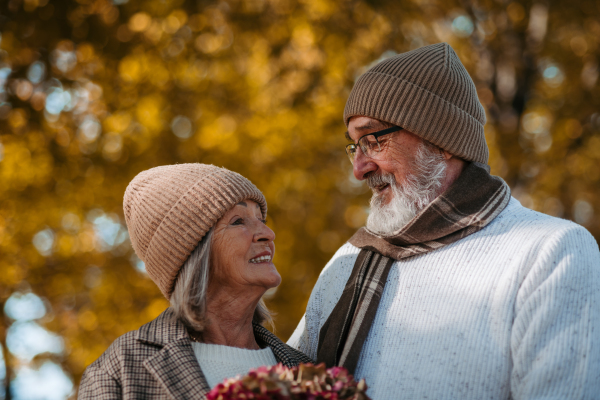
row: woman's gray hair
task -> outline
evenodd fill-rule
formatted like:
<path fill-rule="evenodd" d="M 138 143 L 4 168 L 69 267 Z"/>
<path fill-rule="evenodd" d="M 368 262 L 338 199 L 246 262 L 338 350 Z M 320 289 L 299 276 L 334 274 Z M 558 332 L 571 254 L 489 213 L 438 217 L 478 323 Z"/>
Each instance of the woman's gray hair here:
<path fill-rule="evenodd" d="M 210 272 L 210 257 L 213 232 L 214 228 L 211 228 L 197 246 L 183 265 L 176 280 L 174 288 L 170 300 L 171 306 L 175 313 L 176 317 L 180 320 L 187 326 L 198 332 L 202 332 L 206 327 L 208 322 L 206 316 L 207 295 Z M 261 298 L 254 312 L 253 321 L 260 324 L 266 322 L 271 325 L 273 325 L 272 315 Z"/>

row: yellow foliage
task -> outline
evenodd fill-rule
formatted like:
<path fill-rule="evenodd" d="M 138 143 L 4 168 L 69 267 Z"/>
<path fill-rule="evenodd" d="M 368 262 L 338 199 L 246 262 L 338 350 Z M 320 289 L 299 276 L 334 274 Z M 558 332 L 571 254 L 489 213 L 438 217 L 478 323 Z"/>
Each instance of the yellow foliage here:
<path fill-rule="evenodd" d="M 600 113 L 597 106 L 600 12 L 593 2 L 570 3 L 564 0 L 551 5 L 546 27 L 530 23 L 532 5 L 521 1 L 480 3 L 431 1 L 238 0 L 212 3 L 158 0 L 118 2 L 103 0 L 26 0 L 0 29 L 0 271 L 0 297 L 3 301 L 14 292 L 30 289 L 51 303 L 55 319 L 46 326 L 64 337 L 68 350 L 62 364 L 77 381 L 84 368 L 118 336 L 156 317 L 169 305 L 145 273 L 125 234 L 122 198 L 128 183 L 138 172 L 160 165 L 188 162 L 210 163 L 230 168 L 250 178 L 264 193 L 269 204 L 269 223 L 277 235 L 275 259 L 284 281 L 268 302 L 277 313 L 277 334 L 286 340 L 301 317 L 312 286 L 329 257 L 367 219 L 369 188 L 352 178 L 345 150 L 343 111 L 348 94 L 359 75 L 379 60 L 426 44 L 446 41 L 452 44 L 474 79 L 489 120 L 484 131 L 489 145 L 491 170 L 506 179 L 525 204 L 564 218 L 573 218 L 573 204 L 584 196 L 597 215 L 600 208 Z M 48 252 L 42 256 L 32 241 L 41 230 L 47 232 Z M 459 14 L 472 24 L 472 31 L 457 32 L 453 23 Z M 600 219 L 592 217 L 585 227 L 600 236 Z M 60 26 L 60 33 L 47 31 Z M 557 12 L 562 7 L 573 12 Z"/>
<path fill-rule="evenodd" d="M 354 228 L 359 228 L 365 224 L 367 216 L 366 212 L 365 207 L 355 206 L 349 206 L 346 210 L 344 214 L 345 221 L 348 226 Z"/>
<path fill-rule="evenodd" d="M 120 76 L 124 81 L 131 82 L 135 82 L 140 80 L 144 72 L 143 60 L 140 60 L 140 58 L 135 56 L 131 56 L 125 58 L 120 61 L 119 66 L 119 72 Z"/>
<path fill-rule="evenodd" d="M 130 114 L 126 111 L 122 111 L 111 115 L 104 119 L 103 123 L 105 131 L 111 132 L 121 133 L 125 131 L 130 125 L 132 119 Z"/>
<path fill-rule="evenodd" d="M 220 144 L 224 150 L 231 144 L 235 146 L 233 135 L 237 127 L 237 123 L 233 117 L 229 115 L 222 115 L 211 123 L 203 127 L 200 134 L 198 136 L 198 144 L 201 148 L 210 149 Z"/>
<path fill-rule="evenodd" d="M 169 302 L 164 298 L 157 298 L 152 301 L 144 310 L 146 320 L 151 320 L 157 317 L 161 313 L 169 306 Z"/>
<path fill-rule="evenodd" d="M 22 109 L 15 109 L 10 112 L 8 119 L 8 123 L 14 130 L 18 130 L 26 125 L 27 121 L 27 113 Z"/>
<path fill-rule="evenodd" d="M 162 108 L 163 99 L 157 94 L 142 98 L 138 103 L 136 109 L 136 114 L 137 120 L 151 132 L 157 132 L 161 129 L 163 124 L 160 115 Z"/>
<path fill-rule="evenodd" d="M 15 265 L 2 265 L 2 273 L 0 276 L 0 280 L 2 284 L 8 287 L 15 285 L 22 281 L 26 275 L 26 271 L 22 267 Z"/>
<path fill-rule="evenodd" d="M 90 310 L 86 310 L 78 314 L 77 320 L 78 318 L 78 324 L 84 329 L 88 331 L 92 331 L 98 327 L 98 320 L 96 314 Z"/>
<path fill-rule="evenodd" d="M 149 27 L 151 22 L 152 22 L 152 18 L 147 13 L 143 12 L 138 12 L 130 18 L 128 26 L 131 31 L 136 32 L 140 32 L 145 31 Z"/>
<path fill-rule="evenodd" d="M 30 151 L 24 143 L 15 141 L 3 144 L 4 150 L 4 157 L 0 167 L 0 175 L 4 190 L 10 189 L 21 190 L 33 182 L 35 175 L 34 167 L 31 162 L 32 159 Z"/>

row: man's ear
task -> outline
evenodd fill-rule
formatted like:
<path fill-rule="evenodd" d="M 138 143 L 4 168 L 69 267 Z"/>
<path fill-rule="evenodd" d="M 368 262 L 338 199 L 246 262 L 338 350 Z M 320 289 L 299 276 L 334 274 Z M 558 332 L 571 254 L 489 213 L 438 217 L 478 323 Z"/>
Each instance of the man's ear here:
<path fill-rule="evenodd" d="M 447 161 L 454 157 L 452 154 L 444 150 L 440 149 L 441 151 L 441 153 L 445 159 Z"/>

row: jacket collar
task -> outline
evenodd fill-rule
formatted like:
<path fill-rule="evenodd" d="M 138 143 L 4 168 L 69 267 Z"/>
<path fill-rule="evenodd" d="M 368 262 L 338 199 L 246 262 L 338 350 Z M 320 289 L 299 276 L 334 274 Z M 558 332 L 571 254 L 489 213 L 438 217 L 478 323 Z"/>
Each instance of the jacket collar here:
<path fill-rule="evenodd" d="M 169 307 L 155 319 L 139 328 L 136 334 L 136 339 L 146 343 L 159 346 L 163 346 L 171 342 L 186 338 L 190 338 L 183 323 L 176 318 L 173 310 Z"/>
<path fill-rule="evenodd" d="M 140 327 L 136 333 L 136 340 L 163 348 L 142 362 L 145 367 L 163 387 L 172 399 L 204 399 L 210 388 L 194 354 L 189 335 L 183 323 L 176 318 L 173 310 L 168 308 L 154 320 Z M 260 324 L 253 323 L 254 335 L 260 347 L 270 347 L 277 361 L 288 367 L 296 366 L 301 362 L 313 362 L 307 356 L 291 348 Z"/>
<path fill-rule="evenodd" d="M 162 347 L 172 342 L 186 339 L 190 341 L 188 333 L 183 323 L 176 318 L 174 311 L 168 307 L 165 311 L 152 321 L 144 325 L 138 329 L 136 339 L 145 343 Z M 277 361 L 289 367 L 294 366 L 298 364 L 297 355 L 276 336 L 260 324 L 253 322 L 253 329 L 258 345 L 263 348 L 267 346 L 271 348 Z"/>
<path fill-rule="evenodd" d="M 280 339 L 261 325 L 253 322 L 253 326 L 255 337 L 259 346 L 262 348 L 266 347 L 270 347 L 277 361 L 288 367 L 292 367 L 297 365 L 301 362 L 309 362 L 313 361 L 309 359 L 305 360 L 299 359 L 292 349 L 281 341 Z"/>
<path fill-rule="evenodd" d="M 204 399 L 210 390 L 205 376 L 201 370 L 191 345 L 189 338 L 183 337 L 167 344 L 159 351 L 143 361 L 144 366 L 169 395 L 173 400 L 186 399 Z"/>
<path fill-rule="evenodd" d="M 169 395 L 173 399 L 204 399 L 210 388 L 196 358 L 185 326 L 176 318 L 172 309 L 168 308 L 154 320 L 140 327 L 136 333 L 136 339 L 147 344 L 162 347 L 159 351 L 143 361 L 144 366 Z"/>

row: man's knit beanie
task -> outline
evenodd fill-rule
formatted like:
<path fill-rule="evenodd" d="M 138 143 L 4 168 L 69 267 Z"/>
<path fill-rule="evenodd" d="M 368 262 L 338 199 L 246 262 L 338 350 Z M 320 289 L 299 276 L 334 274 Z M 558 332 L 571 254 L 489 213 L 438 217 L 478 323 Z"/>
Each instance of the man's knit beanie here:
<path fill-rule="evenodd" d="M 485 112 L 478 98 L 474 83 L 453 49 L 447 43 L 438 43 L 413 50 L 387 59 L 379 63 L 360 76 L 353 88 L 347 101 L 344 113 L 344 121 L 347 126 L 352 116 L 367 116 L 399 126 L 413 133 L 447 151 L 465 160 L 487 164 L 489 155 L 483 128 L 486 121 Z"/>
<path fill-rule="evenodd" d="M 238 203 L 246 199 L 253 200 L 259 204 L 263 217 L 266 218 L 267 204 L 263 194 L 250 181 L 239 174 L 213 165 L 195 163 L 163 166 L 150 169 L 140 173 L 129 183 L 124 196 L 124 213 L 132 245 L 137 255 L 145 264 L 146 270 L 151 279 L 155 282 L 165 297 L 170 299 L 179 270 L 202 239 L 224 214 Z"/>

